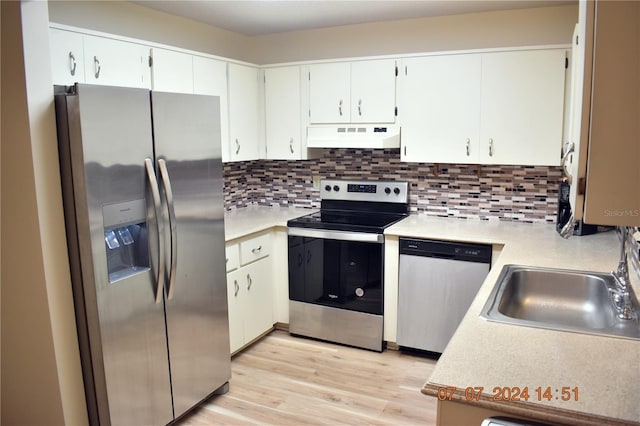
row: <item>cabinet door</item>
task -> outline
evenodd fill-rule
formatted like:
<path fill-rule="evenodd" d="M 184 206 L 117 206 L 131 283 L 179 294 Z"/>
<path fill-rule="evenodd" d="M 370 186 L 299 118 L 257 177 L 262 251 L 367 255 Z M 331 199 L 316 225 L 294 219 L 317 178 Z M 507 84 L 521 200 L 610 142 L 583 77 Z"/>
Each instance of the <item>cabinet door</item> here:
<path fill-rule="evenodd" d="M 195 94 L 200 94 L 220 97 L 220 119 L 221 127 L 222 157 L 223 161 L 227 161 L 229 156 L 228 144 L 229 142 L 229 120 L 228 107 L 227 84 L 227 64 L 223 61 L 197 56 L 193 56 L 193 89 Z"/>
<path fill-rule="evenodd" d="M 346 123 L 350 122 L 350 98 L 351 84 L 350 69 L 351 65 L 347 62 L 340 63 L 317 64 L 309 66 L 310 72 L 309 83 L 310 123 Z"/>
<path fill-rule="evenodd" d="M 480 76 L 481 56 L 476 54 L 460 55 L 432 56 L 405 60 L 401 72 L 400 114 L 399 119 L 402 125 L 402 141 L 401 160 L 406 161 L 442 163 L 477 163 L 480 113 Z"/>
<path fill-rule="evenodd" d="M 301 128 L 301 89 L 300 68 L 296 66 L 265 69 L 265 104 L 267 159 L 276 159 L 289 160 L 302 159 Z"/>
<path fill-rule="evenodd" d="M 242 306 L 243 298 L 247 295 L 242 290 L 241 284 L 243 283 L 242 274 L 244 269 L 239 269 L 232 272 L 227 273 L 227 290 L 228 306 L 229 326 L 230 348 L 230 352 L 233 353 L 243 346 L 245 341 L 244 336 L 243 316 L 245 312 Z"/>
<path fill-rule="evenodd" d="M 564 50 L 541 50 L 537 51 L 502 52 L 482 54 L 482 88 L 480 144 L 480 161 L 485 164 L 559 165 L 562 140 L 564 100 L 565 62 L 566 54 Z"/>
<path fill-rule="evenodd" d="M 258 128 L 258 68 L 229 63 L 228 68 L 229 124 L 230 139 L 229 144 L 229 161 L 241 161 L 254 160 L 260 158 L 259 151 Z"/>
<path fill-rule="evenodd" d="M 359 61 L 351 63 L 351 123 L 395 123 L 396 91 L 396 60 L 390 59 L 388 60 Z"/>
<path fill-rule="evenodd" d="M 288 256 L 288 279 L 289 291 L 288 289 L 289 300 L 300 301 L 305 301 L 305 247 L 303 244 L 303 237 L 290 236 L 288 239 L 288 248 L 287 252 Z"/>
<path fill-rule="evenodd" d="M 244 292 L 244 314 L 243 318 L 244 322 L 244 333 L 245 343 L 249 342 L 269 330 L 273 327 L 273 299 L 271 277 L 271 258 L 265 258 L 241 268 L 239 271 L 241 275 L 240 280 L 241 292 Z"/>
<path fill-rule="evenodd" d="M 150 79 L 149 57 L 150 53 L 149 48 L 138 44 L 94 36 L 84 36 L 84 47 L 85 79 L 86 83 L 128 87 L 151 88 Z"/>
<path fill-rule="evenodd" d="M 153 90 L 166 92 L 189 93 L 193 93 L 193 66 L 192 55 L 164 49 L 153 48 L 151 52 L 152 58 L 152 84 Z"/>
<path fill-rule="evenodd" d="M 54 84 L 65 85 L 71 85 L 77 82 L 84 83 L 85 79 L 84 72 L 83 36 L 77 33 L 51 28 L 49 33 L 50 35 L 50 47 L 52 74 Z"/>

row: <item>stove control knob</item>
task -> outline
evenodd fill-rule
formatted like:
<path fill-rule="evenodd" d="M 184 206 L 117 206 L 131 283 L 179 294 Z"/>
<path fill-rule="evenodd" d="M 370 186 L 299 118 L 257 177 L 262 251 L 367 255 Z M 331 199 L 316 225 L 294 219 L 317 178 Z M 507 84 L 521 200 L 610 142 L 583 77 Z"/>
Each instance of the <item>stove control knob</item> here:
<path fill-rule="evenodd" d="M 338 185 L 334 185 L 333 188 L 334 191 L 338 192 L 340 191 L 340 187 Z"/>
<path fill-rule="evenodd" d="M 384 191 L 386 194 L 390 194 L 391 193 L 391 189 L 388 187 L 386 187 Z"/>
<path fill-rule="evenodd" d="M 401 194 L 400 193 L 400 189 L 397 187 L 395 188 L 394 189 L 394 193 L 397 195 Z"/>
<path fill-rule="evenodd" d="M 326 185 L 324 189 L 329 192 L 332 189 L 330 185 Z"/>

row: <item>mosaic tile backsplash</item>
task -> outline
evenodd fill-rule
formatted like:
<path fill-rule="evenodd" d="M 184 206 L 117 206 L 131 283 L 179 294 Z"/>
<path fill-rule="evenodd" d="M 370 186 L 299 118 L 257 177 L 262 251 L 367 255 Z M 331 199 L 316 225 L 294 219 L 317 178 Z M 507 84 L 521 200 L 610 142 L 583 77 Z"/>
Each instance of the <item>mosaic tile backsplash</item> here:
<path fill-rule="evenodd" d="M 313 177 L 370 180 L 405 180 L 409 182 L 410 210 L 436 216 L 555 224 L 557 205 L 558 184 L 562 175 L 562 167 L 522 166 L 491 166 L 412 163 L 400 162 L 399 150 L 359 149 L 325 149 L 319 159 L 298 161 L 263 160 L 225 164 L 225 206 L 227 210 L 254 205 L 312 208 L 320 208 L 319 190 L 313 187 Z"/>

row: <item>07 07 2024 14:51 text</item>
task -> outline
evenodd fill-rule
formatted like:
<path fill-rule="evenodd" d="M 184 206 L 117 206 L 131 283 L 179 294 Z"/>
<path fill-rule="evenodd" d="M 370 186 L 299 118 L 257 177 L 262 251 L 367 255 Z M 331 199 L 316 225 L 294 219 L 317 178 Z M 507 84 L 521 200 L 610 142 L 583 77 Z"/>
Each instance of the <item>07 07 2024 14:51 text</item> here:
<path fill-rule="evenodd" d="M 494 401 L 549 401 L 553 400 L 570 401 L 579 401 L 579 387 L 564 386 L 556 388 L 549 386 L 540 386 L 529 388 L 529 386 L 520 387 L 516 386 L 508 387 L 495 386 L 492 390 L 490 394 L 484 394 L 483 399 Z M 456 397 L 454 397 L 459 388 L 452 386 L 445 386 L 437 388 L 437 398 L 442 401 L 447 400 L 454 400 L 479 401 L 483 393 L 485 388 L 480 386 L 461 388 Z"/>

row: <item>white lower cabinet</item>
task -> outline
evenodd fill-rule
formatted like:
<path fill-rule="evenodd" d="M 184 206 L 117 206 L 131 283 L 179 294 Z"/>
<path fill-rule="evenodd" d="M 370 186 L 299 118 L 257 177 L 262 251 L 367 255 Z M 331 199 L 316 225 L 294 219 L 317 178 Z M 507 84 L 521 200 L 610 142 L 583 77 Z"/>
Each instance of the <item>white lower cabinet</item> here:
<path fill-rule="evenodd" d="M 273 302 L 271 246 L 271 236 L 269 233 L 246 238 L 237 243 L 227 245 L 227 290 L 231 354 L 255 340 L 259 336 L 273 328 L 274 323 Z M 239 262 L 235 262 L 239 254 Z"/>

